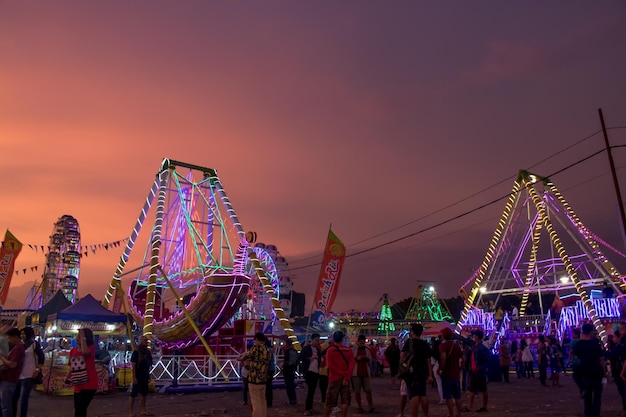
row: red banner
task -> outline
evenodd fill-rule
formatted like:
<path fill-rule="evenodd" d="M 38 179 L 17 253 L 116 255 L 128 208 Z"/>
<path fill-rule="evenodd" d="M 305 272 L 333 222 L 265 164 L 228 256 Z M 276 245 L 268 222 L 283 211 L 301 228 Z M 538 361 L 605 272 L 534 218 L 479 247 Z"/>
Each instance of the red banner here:
<path fill-rule="evenodd" d="M 317 287 L 315 294 L 311 322 L 312 326 L 322 327 L 326 327 L 326 317 L 332 306 L 337 294 L 341 274 L 346 254 L 345 246 L 333 232 L 329 230 L 326 246 Z"/>
<path fill-rule="evenodd" d="M 4 305 L 6 301 L 14 268 L 15 261 L 22 248 L 22 243 L 17 240 L 7 229 L 2 247 L 0 250 L 0 305 Z"/>

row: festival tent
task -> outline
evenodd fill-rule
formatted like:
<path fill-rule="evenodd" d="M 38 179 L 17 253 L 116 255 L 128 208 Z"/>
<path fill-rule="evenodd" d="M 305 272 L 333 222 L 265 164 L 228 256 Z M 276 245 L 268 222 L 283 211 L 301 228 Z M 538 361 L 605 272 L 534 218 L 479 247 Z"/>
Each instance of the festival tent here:
<path fill-rule="evenodd" d="M 60 336 L 67 335 L 75 335 L 79 329 L 84 327 L 89 328 L 96 334 L 104 335 L 125 334 L 127 318 L 125 314 L 118 314 L 110 311 L 105 308 L 89 294 L 76 303 L 54 314 L 49 315 L 46 325 L 46 333 L 50 336 L 56 335 Z"/>
<path fill-rule="evenodd" d="M 31 315 L 33 323 L 39 323 L 43 325 L 46 321 L 49 315 L 60 312 L 62 310 L 72 305 L 70 301 L 66 298 L 62 290 L 58 290 L 52 298 L 52 299 L 38 310 Z"/>
<path fill-rule="evenodd" d="M 423 331 L 422 336 L 423 337 L 437 337 L 441 332 L 444 328 L 448 328 L 453 331 L 455 330 L 455 326 L 445 320 L 442 321 L 437 323 L 431 327 L 428 328 Z"/>

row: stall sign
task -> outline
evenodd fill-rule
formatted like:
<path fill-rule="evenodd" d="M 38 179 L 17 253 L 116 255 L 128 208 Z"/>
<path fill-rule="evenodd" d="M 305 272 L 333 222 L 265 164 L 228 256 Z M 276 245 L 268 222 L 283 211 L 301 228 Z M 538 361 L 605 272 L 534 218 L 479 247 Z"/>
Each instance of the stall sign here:
<path fill-rule="evenodd" d="M 117 323 L 95 322 L 85 321 L 63 320 L 57 320 L 50 323 L 46 326 L 46 332 L 50 335 L 54 334 L 63 335 L 76 335 L 81 328 L 88 328 L 92 330 L 95 335 L 104 335 L 117 334 L 122 335 L 126 333 L 126 323 Z"/>

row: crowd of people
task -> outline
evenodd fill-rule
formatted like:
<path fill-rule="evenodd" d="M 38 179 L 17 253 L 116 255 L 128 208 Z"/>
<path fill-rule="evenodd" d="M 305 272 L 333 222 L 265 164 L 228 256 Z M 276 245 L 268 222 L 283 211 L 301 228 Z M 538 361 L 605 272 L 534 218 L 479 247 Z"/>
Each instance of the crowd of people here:
<path fill-rule="evenodd" d="M 626 321 L 611 337 L 609 350 L 604 349 L 592 324 L 585 324 L 579 329 L 572 329 L 572 339 L 561 344 L 557 338 L 540 335 L 534 340 L 499 336 L 495 333 L 486 339 L 483 330 L 475 329 L 467 338 L 454 334 L 450 328 L 444 328 L 438 336 L 428 341 L 422 338 L 423 325 L 412 324 L 409 337 L 402 346 L 395 338 L 390 339 L 381 352 L 375 344 L 366 345 L 366 336 L 359 335 L 353 345 L 348 346 L 342 332 L 336 332 L 327 340 L 322 342 L 319 334 L 313 333 L 299 354 L 288 340 L 281 363 L 289 405 L 299 404 L 296 392 L 297 373 L 302 374 L 305 385 L 304 415 L 314 415 L 314 398 L 319 388 L 324 405 L 323 415 L 328 416 L 333 412 L 346 417 L 350 403 L 355 405 L 357 414 L 378 412 L 370 378 L 383 374 L 383 367 L 387 368 L 392 387 L 399 388 L 399 417 L 429 415 L 428 388 L 437 389 L 440 405 L 446 405 L 449 417 L 458 417 L 463 413 L 473 412 L 482 413 L 489 411 L 489 382 L 511 383 L 513 378 L 537 378 L 539 385 L 561 387 L 560 374 L 570 369 L 584 406 L 584 417 L 599 417 L 604 378 L 612 376 L 621 398 L 624 411 L 622 417 L 626 417 Z M 252 417 L 265 417 L 271 404 L 267 398 L 267 391 L 273 390 L 268 382 L 269 369 L 273 354 L 263 334 L 255 335 L 255 345 L 239 358 L 246 363 Z M 244 391 L 244 402 L 249 396 Z"/>
<path fill-rule="evenodd" d="M 0 345 L 0 405 L 1 415 L 15 417 L 19 408 L 21 417 L 27 417 L 29 397 L 34 385 L 34 374 L 41 371 L 40 367 L 44 360 L 43 352 L 39 343 L 35 340 L 33 328 L 27 327 L 23 329 L 11 328 L 6 333 L 6 337 Z"/>
<path fill-rule="evenodd" d="M 0 337 L 0 416 L 7 417 L 28 416 L 29 400 L 31 393 L 37 384 L 42 384 L 44 375 L 42 367 L 45 360 L 44 350 L 36 339 L 34 329 L 28 326 L 22 329 L 12 328 L 7 330 L 4 337 Z M 64 378 L 66 384 L 72 386 L 74 394 L 73 400 L 75 417 L 86 417 L 88 409 L 98 388 L 98 377 L 96 369 L 97 354 L 92 330 L 81 327 L 72 343 L 68 358 L 68 371 Z M 141 406 L 140 415 L 145 416 L 154 415 L 146 409 L 146 400 L 152 365 L 152 358 L 148 345 L 148 338 L 142 337 L 139 344 L 132 354 L 131 359 L 133 383 L 129 393 L 129 417 L 134 417 L 134 399 L 141 394 Z"/>
<path fill-rule="evenodd" d="M 459 417 L 461 413 L 474 412 L 483 413 L 489 410 L 488 382 L 512 383 L 510 377 L 537 379 L 542 386 L 560 387 L 560 374 L 570 369 L 583 403 L 585 417 L 599 417 L 603 390 L 607 377 L 612 377 L 622 401 L 622 417 L 626 417 L 626 321 L 616 331 L 610 335 L 609 349 L 605 350 L 592 324 L 585 324 L 579 329 L 572 329 L 572 338 L 561 343 L 554 337 L 538 336 L 536 340 L 503 336 L 494 333 L 487 339 L 481 329 L 474 330 L 468 338 L 457 335 L 449 328 L 443 328 L 440 334 L 428 341 L 421 337 L 424 329 L 420 323 L 411 325 L 409 338 L 402 344 L 392 337 L 382 350 L 377 343 L 367 344 L 366 335 L 359 335 L 351 346 L 339 330 L 323 341 L 318 333 L 312 334 L 300 353 L 295 350 L 291 341 L 287 339 L 279 366 L 282 370 L 289 406 L 298 405 L 296 386 L 298 374 L 302 375 L 305 386 L 304 415 L 314 415 L 315 395 L 320 390 L 324 417 L 336 412 L 346 417 L 350 404 L 354 405 L 357 413 L 378 413 L 371 378 L 389 375 L 391 387 L 399 390 L 399 417 L 429 415 L 428 388 L 437 389 L 440 404 L 447 406 L 449 417 Z M 0 338 L 0 411 L 2 416 L 27 416 L 29 397 L 41 373 L 44 355 L 31 327 L 20 330 L 13 328 L 7 331 L 5 339 Z M 249 404 L 252 417 L 266 417 L 273 404 L 272 383 L 277 366 L 270 340 L 262 333 L 256 333 L 252 347 L 239 356 L 244 380 L 243 402 Z M 74 416 L 85 416 L 97 389 L 98 379 L 95 366 L 96 352 L 93 333 L 88 328 L 79 329 L 74 345 L 69 354 L 69 369 L 65 381 L 74 388 Z M 148 338 L 142 337 L 131 358 L 133 383 L 129 393 L 129 417 L 134 417 L 135 399 L 141 395 L 140 416 L 153 415 L 146 407 L 152 360 Z"/>

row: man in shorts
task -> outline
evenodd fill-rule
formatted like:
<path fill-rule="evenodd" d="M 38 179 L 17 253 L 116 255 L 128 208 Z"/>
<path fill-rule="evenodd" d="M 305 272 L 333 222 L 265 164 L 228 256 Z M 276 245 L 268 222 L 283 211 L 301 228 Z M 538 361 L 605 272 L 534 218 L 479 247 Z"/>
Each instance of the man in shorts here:
<path fill-rule="evenodd" d="M 444 341 L 439 346 L 440 359 L 438 372 L 441 377 L 443 398 L 446 402 L 450 416 L 454 416 L 459 417 L 461 412 L 461 398 L 460 375 L 463 368 L 463 352 L 461 348 L 457 343 L 453 341 L 453 331 L 449 328 L 444 328 L 441 332 Z M 454 411 L 456 405 L 456 414 Z"/>
<path fill-rule="evenodd" d="M 328 348 L 326 355 L 326 362 L 328 366 L 328 372 L 329 382 L 324 411 L 324 417 L 329 417 L 332 409 L 337 406 L 339 396 L 341 400 L 340 416 L 346 417 L 350 403 L 350 382 L 355 366 L 355 360 L 351 349 L 343 345 L 344 334 L 340 331 L 336 331 L 333 336 L 334 345 Z"/>
<path fill-rule="evenodd" d="M 412 417 L 417 417 L 419 413 L 419 409 L 420 405 L 425 416 L 428 416 L 429 405 L 426 393 L 426 388 L 427 384 L 432 384 L 433 378 L 431 360 L 431 352 L 430 345 L 425 341 L 420 338 L 424 327 L 420 324 L 411 324 L 410 339 L 404 344 L 401 355 L 401 362 L 410 353 L 414 354 L 411 364 L 412 372 L 409 379 L 406 382 L 410 409 Z"/>
<path fill-rule="evenodd" d="M 145 336 L 141 336 L 139 345 L 133 352 L 131 357 L 133 384 L 130 392 L 129 401 L 129 416 L 134 416 L 134 401 L 137 396 L 141 394 L 141 409 L 140 414 L 143 416 L 149 416 L 154 415 L 146 409 L 146 404 L 150 377 L 150 373 L 153 363 L 152 355 L 149 349 L 149 339 Z"/>
<path fill-rule="evenodd" d="M 365 335 L 358 335 L 357 344 L 352 349 L 355 360 L 355 367 L 352 379 L 352 384 L 359 413 L 363 413 L 361 398 L 361 389 L 365 392 L 370 414 L 375 412 L 373 405 L 370 372 L 370 365 L 372 360 L 371 351 L 368 347 L 365 346 L 366 339 Z"/>

